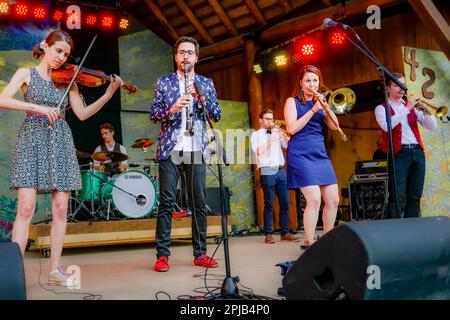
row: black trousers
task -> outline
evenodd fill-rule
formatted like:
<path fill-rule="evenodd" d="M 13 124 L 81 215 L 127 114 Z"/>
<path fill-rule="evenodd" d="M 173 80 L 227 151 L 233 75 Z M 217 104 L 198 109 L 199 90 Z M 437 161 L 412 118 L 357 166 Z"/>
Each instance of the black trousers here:
<path fill-rule="evenodd" d="M 169 159 L 165 160 L 159 161 L 159 179 L 160 185 L 158 215 L 157 213 L 156 243 L 157 257 L 164 256 L 170 256 L 172 214 L 176 200 L 178 180 L 181 176 L 185 181 L 188 203 L 189 207 L 192 211 L 192 234 L 193 256 L 198 257 L 206 253 L 207 212 L 206 205 L 206 193 L 205 189 L 206 181 L 206 167 L 203 161 L 201 152 L 185 152 L 180 156 L 172 155 Z"/>
<path fill-rule="evenodd" d="M 400 218 L 419 217 L 421 216 L 420 201 L 422 194 L 425 176 L 425 156 L 423 150 L 417 145 L 404 145 L 398 153 L 394 154 L 397 186 L 397 191 L 399 207 L 399 215 L 396 214 L 395 209 L 394 200 L 392 196 L 390 196 L 387 210 L 388 218 Z M 390 195 L 392 195 L 392 185 L 389 184 Z"/>

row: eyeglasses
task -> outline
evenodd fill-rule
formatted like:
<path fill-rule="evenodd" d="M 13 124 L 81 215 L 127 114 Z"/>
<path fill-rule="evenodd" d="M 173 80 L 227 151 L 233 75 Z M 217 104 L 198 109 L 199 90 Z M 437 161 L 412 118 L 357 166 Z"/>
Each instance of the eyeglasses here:
<path fill-rule="evenodd" d="M 189 50 L 179 50 L 177 53 L 182 56 L 185 56 L 183 55 L 188 54 L 188 56 L 193 56 L 195 53 L 195 51 Z"/>
<path fill-rule="evenodd" d="M 275 119 L 271 118 L 267 118 L 265 116 L 263 119 L 268 121 L 272 121 Z"/>

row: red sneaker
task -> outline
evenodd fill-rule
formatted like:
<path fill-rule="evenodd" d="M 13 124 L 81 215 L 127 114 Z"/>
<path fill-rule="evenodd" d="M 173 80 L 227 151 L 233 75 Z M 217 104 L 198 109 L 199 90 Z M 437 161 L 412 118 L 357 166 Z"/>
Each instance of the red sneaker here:
<path fill-rule="evenodd" d="M 214 268 L 218 267 L 218 265 L 217 261 L 210 257 L 208 257 L 205 253 L 198 258 L 195 257 L 194 260 L 194 264 L 197 265 L 210 268 Z"/>
<path fill-rule="evenodd" d="M 169 270 L 170 268 L 168 261 L 168 257 L 164 256 L 160 256 L 157 260 L 154 266 L 154 270 L 158 272 L 165 272 Z"/>

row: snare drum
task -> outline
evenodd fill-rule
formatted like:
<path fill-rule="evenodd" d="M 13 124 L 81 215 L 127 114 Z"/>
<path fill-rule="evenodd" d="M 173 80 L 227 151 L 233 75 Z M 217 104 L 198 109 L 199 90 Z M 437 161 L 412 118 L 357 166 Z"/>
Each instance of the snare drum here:
<path fill-rule="evenodd" d="M 100 171 L 94 170 L 89 170 L 81 172 L 82 184 L 82 188 L 78 195 L 78 199 L 81 201 L 88 201 L 92 200 L 96 201 L 100 200 L 101 188 L 104 182 L 108 180 L 109 176 L 105 173 Z"/>
<path fill-rule="evenodd" d="M 150 215 L 157 205 L 157 193 L 156 182 L 146 174 L 140 171 L 134 170 L 128 170 L 128 171 L 115 175 L 103 184 L 101 192 L 103 200 L 111 200 L 115 209 L 124 216 L 131 218 L 141 218 L 145 216 Z"/>

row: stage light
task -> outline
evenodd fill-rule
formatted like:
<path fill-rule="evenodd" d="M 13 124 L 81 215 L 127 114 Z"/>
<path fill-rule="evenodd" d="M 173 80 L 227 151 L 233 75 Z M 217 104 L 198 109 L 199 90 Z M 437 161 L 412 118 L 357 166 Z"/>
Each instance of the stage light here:
<path fill-rule="evenodd" d="M 89 14 L 86 18 L 86 25 L 91 26 L 95 26 L 97 23 L 97 16 L 93 14 Z"/>
<path fill-rule="evenodd" d="M 119 28 L 124 30 L 128 29 L 129 25 L 129 21 L 127 17 L 121 17 L 119 23 Z"/>
<path fill-rule="evenodd" d="M 291 51 L 291 55 L 297 54 L 296 60 L 314 59 L 319 56 L 320 46 L 320 44 L 319 40 L 313 37 L 302 37 L 293 44 Z"/>
<path fill-rule="evenodd" d="M 111 15 L 104 15 L 101 19 L 101 24 L 102 28 L 107 29 L 111 29 L 113 27 L 114 21 L 114 17 Z"/>
<path fill-rule="evenodd" d="M 62 20 L 64 16 L 64 14 L 62 10 L 56 9 L 53 13 L 52 19 L 57 22 L 63 21 Z"/>
<path fill-rule="evenodd" d="M 46 19 L 47 15 L 47 9 L 45 7 L 41 6 L 38 6 L 34 8 L 33 13 L 34 18 L 38 20 L 42 20 Z"/>
<path fill-rule="evenodd" d="M 315 51 L 315 47 L 314 44 L 310 43 L 305 43 L 307 44 L 303 44 L 301 48 L 301 51 L 304 56 L 313 55 Z"/>
<path fill-rule="evenodd" d="M 28 4 L 22 3 L 16 3 L 14 10 L 15 15 L 19 17 L 24 17 L 28 15 L 29 7 L 28 9 Z"/>
<path fill-rule="evenodd" d="M 256 63 L 258 64 L 253 65 L 253 70 L 255 74 L 260 74 L 263 72 L 262 65 L 260 63 Z"/>
<path fill-rule="evenodd" d="M 330 44 L 334 46 L 339 46 L 345 43 L 345 38 L 344 34 L 340 31 L 336 31 L 332 33 L 330 37 Z"/>
<path fill-rule="evenodd" d="M 0 2 L 0 13 L 1 15 L 5 15 L 9 13 L 9 5 L 7 1 L 4 1 Z"/>
<path fill-rule="evenodd" d="M 301 61 L 301 58 L 299 54 L 295 52 L 291 54 L 291 60 L 293 63 L 297 63 Z"/>
<path fill-rule="evenodd" d="M 287 57 L 286 53 L 279 53 L 275 55 L 274 60 L 275 65 L 279 67 L 284 66 L 287 64 Z"/>

